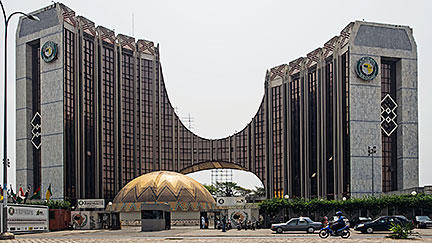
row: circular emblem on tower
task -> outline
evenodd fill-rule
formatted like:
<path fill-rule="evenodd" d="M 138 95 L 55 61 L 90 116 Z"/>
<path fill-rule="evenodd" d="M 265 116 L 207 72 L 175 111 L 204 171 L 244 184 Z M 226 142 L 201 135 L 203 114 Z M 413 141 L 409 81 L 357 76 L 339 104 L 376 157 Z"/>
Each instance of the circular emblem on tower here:
<path fill-rule="evenodd" d="M 356 72 L 359 77 L 364 80 L 367 81 L 373 80 L 377 75 L 378 73 L 378 65 L 374 59 L 370 57 L 363 57 L 358 60 L 356 68 Z"/>
<path fill-rule="evenodd" d="M 52 41 L 48 41 L 42 46 L 41 51 L 41 56 L 44 61 L 48 63 L 56 59 L 57 57 L 57 44 Z"/>

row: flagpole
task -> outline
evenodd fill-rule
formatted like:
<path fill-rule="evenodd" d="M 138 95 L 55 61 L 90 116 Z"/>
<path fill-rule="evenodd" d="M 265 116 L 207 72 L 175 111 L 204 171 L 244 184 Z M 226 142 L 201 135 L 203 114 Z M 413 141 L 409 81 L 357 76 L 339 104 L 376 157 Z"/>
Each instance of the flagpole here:
<path fill-rule="evenodd" d="M 7 55 L 7 45 L 8 25 L 11 18 L 16 15 L 24 15 L 29 19 L 39 21 L 38 17 L 31 15 L 18 11 L 12 13 L 8 16 L 1 0 L 0 0 L 0 4 L 2 12 L 4 19 L 4 71 L 3 69 L 4 75 L 4 118 L 4 128 L 3 132 L 4 136 L 3 153 L 3 186 L 4 190 L 3 193 L 4 199 L 3 197 L 2 213 L 3 211 L 2 225 L 0 237 L 0 240 L 15 239 L 14 235 L 8 231 L 7 226 L 7 182 L 7 170 L 9 166 L 9 160 L 7 156 L 7 94 L 7 62 L 8 64 Z"/>

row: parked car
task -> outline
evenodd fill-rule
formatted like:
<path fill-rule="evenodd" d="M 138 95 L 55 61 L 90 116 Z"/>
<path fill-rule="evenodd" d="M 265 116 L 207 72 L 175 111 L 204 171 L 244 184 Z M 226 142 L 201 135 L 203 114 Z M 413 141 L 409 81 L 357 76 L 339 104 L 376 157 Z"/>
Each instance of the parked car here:
<path fill-rule="evenodd" d="M 411 223 L 403 216 L 382 216 L 370 222 L 362 223 L 359 224 L 354 227 L 354 230 L 359 231 L 363 233 L 372 233 L 375 231 L 388 231 L 393 223 L 396 224 L 404 225 L 408 225 Z"/>
<path fill-rule="evenodd" d="M 432 227 L 432 220 L 428 217 L 430 216 L 415 216 L 415 219 L 413 221 L 414 225 L 418 228 L 423 228 Z"/>
<path fill-rule="evenodd" d="M 288 221 L 285 223 L 272 224 L 271 226 L 271 230 L 276 232 L 278 233 L 282 233 L 285 231 L 305 231 L 308 233 L 312 233 L 316 230 L 318 230 L 322 228 L 322 223 L 313 221 L 308 217 L 301 217 L 297 218 L 293 218 Z"/>
<path fill-rule="evenodd" d="M 361 223 L 365 223 L 373 221 L 372 220 L 372 218 L 368 217 L 355 217 L 349 221 L 350 227 L 352 228 L 357 225 Z"/>

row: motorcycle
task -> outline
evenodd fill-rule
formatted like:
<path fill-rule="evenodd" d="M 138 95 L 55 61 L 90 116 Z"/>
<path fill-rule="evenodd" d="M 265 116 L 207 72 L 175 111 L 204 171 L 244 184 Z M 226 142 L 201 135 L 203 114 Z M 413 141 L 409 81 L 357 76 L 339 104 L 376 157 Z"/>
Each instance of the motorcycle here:
<path fill-rule="evenodd" d="M 345 239 L 350 237 L 350 232 L 349 227 L 350 226 L 346 225 L 342 228 L 336 231 L 333 231 L 330 226 L 330 224 L 320 230 L 319 234 L 320 238 L 326 238 L 331 235 L 332 236 L 339 236 Z"/>

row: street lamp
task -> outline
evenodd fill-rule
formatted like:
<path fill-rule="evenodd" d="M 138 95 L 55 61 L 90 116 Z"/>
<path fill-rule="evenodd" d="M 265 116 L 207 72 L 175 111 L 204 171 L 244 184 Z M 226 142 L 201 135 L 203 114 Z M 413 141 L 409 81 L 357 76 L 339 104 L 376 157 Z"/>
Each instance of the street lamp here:
<path fill-rule="evenodd" d="M 310 176 L 309 181 L 309 199 L 311 199 L 312 189 L 312 178 L 315 178 L 316 177 L 316 173 L 315 172 Z"/>
<path fill-rule="evenodd" d="M 4 41 L 5 45 L 4 50 L 4 143 L 3 154 L 4 152 L 3 161 L 3 175 L 4 173 L 3 179 L 4 183 L 3 184 L 3 208 L 2 212 L 3 216 L 2 228 L 1 232 L 0 239 L 13 239 L 14 235 L 7 232 L 7 169 L 9 166 L 9 160 L 7 157 L 7 31 L 9 22 L 12 16 L 17 15 L 17 14 L 26 16 L 28 19 L 33 20 L 39 21 L 40 19 L 38 17 L 21 12 L 17 11 L 7 16 L 5 9 L 2 2 L 0 1 L 1 6 L 4 19 L 5 28 Z"/>
<path fill-rule="evenodd" d="M 374 165 L 373 158 L 374 154 L 376 154 L 377 153 L 376 146 L 370 147 L 369 145 L 368 147 L 368 156 L 371 156 L 372 167 L 371 171 L 373 172 L 371 173 L 372 181 L 371 179 L 372 185 L 372 196 L 374 196 Z"/>

